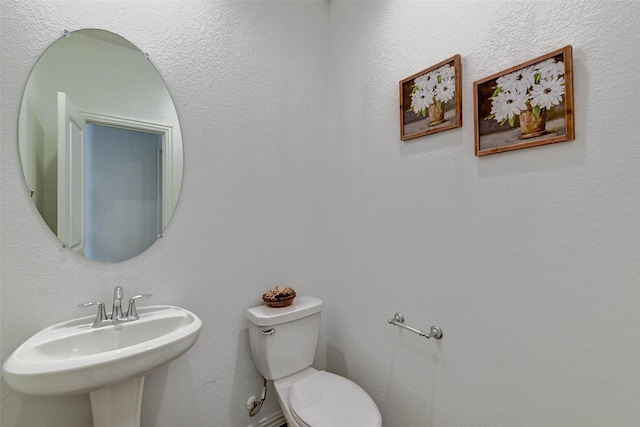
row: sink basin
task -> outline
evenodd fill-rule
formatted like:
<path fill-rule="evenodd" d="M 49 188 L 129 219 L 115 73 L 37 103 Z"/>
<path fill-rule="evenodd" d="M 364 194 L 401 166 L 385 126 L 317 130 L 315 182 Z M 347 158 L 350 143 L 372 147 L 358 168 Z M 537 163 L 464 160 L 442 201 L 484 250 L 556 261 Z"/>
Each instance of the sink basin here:
<path fill-rule="evenodd" d="M 42 395 L 64 395 L 90 392 L 135 377 L 140 377 L 182 355 L 196 342 L 203 322 L 190 311 L 174 306 L 160 305 L 138 308 L 139 320 L 92 329 L 94 315 L 55 324 L 37 333 L 20 346 L 6 361 L 2 369 L 5 380 L 12 388 L 25 394 Z"/>

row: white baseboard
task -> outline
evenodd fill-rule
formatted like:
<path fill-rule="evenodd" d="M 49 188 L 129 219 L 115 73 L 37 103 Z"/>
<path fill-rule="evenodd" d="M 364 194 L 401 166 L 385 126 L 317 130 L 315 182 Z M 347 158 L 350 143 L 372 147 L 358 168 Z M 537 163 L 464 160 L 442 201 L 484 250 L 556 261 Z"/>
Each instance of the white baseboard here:
<path fill-rule="evenodd" d="M 261 419 L 255 423 L 252 423 L 249 427 L 279 427 L 283 426 L 286 422 L 286 420 L 281 410 L 276 413 Z"/>

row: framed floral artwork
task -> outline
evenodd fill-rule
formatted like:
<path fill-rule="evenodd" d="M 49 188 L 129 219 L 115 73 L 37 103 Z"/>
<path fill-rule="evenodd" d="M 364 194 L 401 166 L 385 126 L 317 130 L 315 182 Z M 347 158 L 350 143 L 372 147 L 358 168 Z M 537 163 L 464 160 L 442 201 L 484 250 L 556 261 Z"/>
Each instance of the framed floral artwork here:
<path fill-rule="evenodd" d="M 474 93 L 475 155 L 480 156 L 565 141 L 574 140 L 572 46 L 568 46 L 475 82 Z"/>
<path fill-rule="evenodd" d="M 400 93 L 400 120 L 401 140 L 403 141 L 462 126 L 461 64 L 460 55 L 456 55 L 400 81 L 399 87 Z"/>

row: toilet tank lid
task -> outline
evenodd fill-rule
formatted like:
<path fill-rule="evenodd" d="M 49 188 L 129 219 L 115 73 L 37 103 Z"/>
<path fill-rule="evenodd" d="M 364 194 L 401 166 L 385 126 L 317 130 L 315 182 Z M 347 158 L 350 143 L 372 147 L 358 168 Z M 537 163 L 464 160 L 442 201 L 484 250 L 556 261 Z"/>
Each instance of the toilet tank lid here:
<path fill-rule="evenodd" d="M 320 299 L 310 295 L 305 295 L 295 297 L 291 306 L 275 308 L 262 305 L 247 309 L 246 314 L 247 319 L 257 326 L 271 326 L 299 319 L 320 312 L 322 307 L 322 302 Z"/>

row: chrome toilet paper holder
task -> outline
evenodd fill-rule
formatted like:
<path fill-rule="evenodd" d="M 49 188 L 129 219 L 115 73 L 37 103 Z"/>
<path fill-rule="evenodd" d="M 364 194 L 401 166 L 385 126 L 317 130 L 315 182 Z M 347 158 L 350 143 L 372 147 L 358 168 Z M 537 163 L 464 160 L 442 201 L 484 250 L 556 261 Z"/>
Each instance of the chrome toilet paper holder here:
<path fill-rule="evenodd" d="M 436 325 L 431 326 L 429 333 L 425 333 L 424 331 L 414 328 L 405 324 L 404 321 L 405 321 L 404 316 L 400 313 L 396 312 L 393 318 L 388 320 L 388 323 L 395 326 L 406 329 L 410 331 L 428 339 L 432 338 L 437 339 L 441 339 L 443 335 L 442 329 Z"/>

